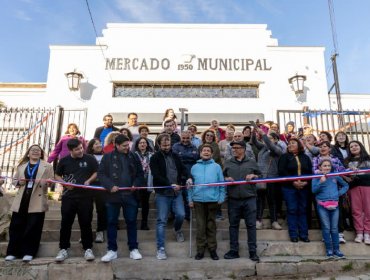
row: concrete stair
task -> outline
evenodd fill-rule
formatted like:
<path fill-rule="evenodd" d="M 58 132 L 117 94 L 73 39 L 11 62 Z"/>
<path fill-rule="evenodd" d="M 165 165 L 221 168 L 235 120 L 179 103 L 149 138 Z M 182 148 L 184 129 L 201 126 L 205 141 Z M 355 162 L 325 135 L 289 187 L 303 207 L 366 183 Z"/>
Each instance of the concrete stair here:
<path fill-rule="evenodd" d="M 109 264 L 100 263 L 100 257 L 106 253 L 106 243 L 100 244 L 94 244 L 93 250 L 96 257 L 95 261 L 88 263 L 82 258 L 84 253 L 79 242 L 80 234 L 77 217 L 73 226 L 69 253 L 70 257 L 62 264 L 55 264 L 54 258 L 59 250 L 60 203 L 53 201 L 46 215 L 42 240 L 37 258 L 28 265 L 22 277 L 28 273 L 32 274 L 34 278 L 18 278 L 22 279 L 150 279 L 243 279 L 256 276 L 267 277 L 275 276 L 288 277 L 298 277 L 302 275 L 322 275 L 326 273 L 340 273 L 342 267 L 355 267 L 359 271 L 370 269 L 370 246 L 354 243 L 354 232 L 345 232 L 347 243 L 341 246 L 341 250 L 346 254 L 348 260 L 332 261 L 326 260 L 324 246 L 318 225 L 318 221 L 314 218 L 313 223 L 313 229 L 309 231 L 310 243 L 299 242 L 295 243 L 290 242 L 287 227 L 286 220 L 279 220 L 283 230 L 276 230 L 268 229 L 270 223 L 267 209 L 264 214 L 264 229 L 257 231 L 258 253 L 261 258 L 260 264 L 248 260 L 247 239 L 247 233 L 242 219 L 239 232 L 240 248 L 239 253 L 242 258 L 233 260 L 224 260 L 223 256 L 229 249 L 229 237 L 227 213 L 227 209 L 223 209 L 224 220 L 217 222 L 217 233 L 219 261 L 212 261 L 209 257 L 207 251 L 204 260 L 196 261 L 190 257 L 189 239 L 190 233 L 190 225 L 189 221 L 184 221 L 183 228 L 185 239 L 185 243 L 176 243 L 172 227 L 172 221 L 168 224 L 166 232 L 166 249 L 168 257 L 167 261 L 158 261 L 155 257 L 156 253 L 155 224 L 155 209 L 150 209 L 149 220 L 149 231 L 138 230 L 139 249 L 143 256 L 143 261 L 134 261 L 129 258 L 129 252 L 127 247 L 126 226 L 121 216 L 119 229 L 118 234 L 118 259 Z M 20 275 L 20 269 L 24 267 L 21 261 L 17 261 L 10 263 L 0 260 L 0 280 L 4 276 L 13 276 L 5 279 L 16 279 L 15 274 Z M 195 221 L 193 221 L 193 227 L 192 256 L 196 254 L 195 237 Z M 3 257 L 6 253 L 7 243 L 4 239 L 0 244 L 0 253 Z M 93 229 L 96 229 L 96 215 L 94 211 Z M 141 213 L 138 217 L 138 229 L 140 225 Z"/>

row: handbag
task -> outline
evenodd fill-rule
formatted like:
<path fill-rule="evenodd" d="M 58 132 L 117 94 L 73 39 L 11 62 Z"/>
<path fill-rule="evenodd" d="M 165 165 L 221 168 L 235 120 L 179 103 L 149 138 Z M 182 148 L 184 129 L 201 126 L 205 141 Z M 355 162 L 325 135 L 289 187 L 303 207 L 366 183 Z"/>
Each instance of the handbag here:
<path fill-rule="evenodd" d="M 262 190 L 266 190 L 267 188 L 267 183 L 256 183 L 256 189 L 257 191 Z M 270 159 L 267 170 L 268 171 L 271 165 L 272 159 L 272 157 L 270 157 Z M 267 176 L 263 178 L 265 178 L 268 176 L 266 175 Z"/>
<path fill-rule="evenodd" d="M 258 191 L 262 190 L 266 190 L 267 188 L 267 184 L 265 183 L 257 183 L 256 186 L 256 190 Z"/>

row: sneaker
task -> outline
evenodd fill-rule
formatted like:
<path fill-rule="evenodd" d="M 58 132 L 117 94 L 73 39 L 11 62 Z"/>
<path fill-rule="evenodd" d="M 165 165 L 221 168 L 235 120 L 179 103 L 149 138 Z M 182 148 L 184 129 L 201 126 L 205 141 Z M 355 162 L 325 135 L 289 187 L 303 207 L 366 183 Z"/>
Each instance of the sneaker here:
<path fill-rule="evenodd" d="M 339 240 L 340 244 L 345 244 L 346 242 L 345 237 L 344 239 L 344 234 L 343 233 L 339 233 Z"/>
<path fill-rule="evenodd" d="M 176 237 L 176 241 L 179 242 L 184 242 L 185 240 L 183 232 L 180 230 L 175 232 Z"/>
<path fill-rule="evenodd" d="M 226 259 L 231 259 L 240 258 L 238 251 L 231 250 L 225 254 L 224 257 Z"/>
<path fill-rule="evenodd" d="M 364 235 L 364 242 L 366 245 L 370 245 L 370 234 L 366 233 Z"/>
<path fill-rule="evenodd" d="M 256 229 L 259 230 L 263 228 L 263 226 L 262 222 L 257 220 L 256 223 Z"/>
<path fill-rule="evenodd" d="M 280 224 L 276 221 L 272 223 L 272 229 L 277 230 L 282 230 L 282 228 Z"/>
<path fill-rule="evenodd" d="M 91 249 L 87 249 L 85 252 L 84 256 L 85 260 L 90 261 L 94 260 L 95 258 L 95 257 L 92 250 Z"/>
<path fill-rule="evenodd" d="M 58 262 L 62 262 L 66 259 L 68 258 L 68 253 L 66 249 L 61 249 L 58 253 L 55 259 Z"/>
<path fill-rule="evenodd" d="M 334 255 L 332 250 L 328 250 L 327 249 L 326 254 L 327 259 L 331 259 L 334 258 Z"/>
<path fill-rule="evenodd" d="M 159 260 L 166 260 L 167 258 L 167 257 L 164 247 L 162 247 L 157 250 L 156 258 Z"/>
<path fill-rule="evenodd" d="M 117 259 L 117 252 L 112 250 L 109 250 L 101 259 L 102 262 L 109 262 L 115 259 Z"/>
<path fill-rule="evenodd" d="M 364 237 L 363 234 L 357 234 L 355 240 L 353 240 L 357 243 L 361 243 L 362 242 Z"/>
<path fill-rule="evenodd" d="M 9 255 L 5 257 L 5 261 L 13 261 L 17 258 L 16 257 L 12 255 Z"/>
<path fill-rule="evenodd" d="M 344 259 L 345 257 L 345 255 L 339 250 L 335 250 L 333 254 L 334 254 L 334 258 L 339 259 Z"/>
<path fill-rule="evenodd" d="M 25 255 L 22 260 L 25 262 L 29 262 L 33 260 L 33 256 L 29 255 Z"/>
<path fill-rule="evenodd" d="M 142 259 L 142 255 L 140 253 L 138 249 L 132 249 L 134 250 L 130 251 L 130 253 L 129 257 L 134 260 L 138 260 Z"/>
<path fill-rule="evenodd" d="M 216 221 L 220 221 L 224 220 L 224 217 L 222 215 L 218 214 L 217 216 L 216 214 Z"/>
<path fill-rule="evenodd" d="M 96 243 L 103 243 L 104 241 L 104 233 L 103 231 L 100 231 L 96 232 L 95 244 Z"/>

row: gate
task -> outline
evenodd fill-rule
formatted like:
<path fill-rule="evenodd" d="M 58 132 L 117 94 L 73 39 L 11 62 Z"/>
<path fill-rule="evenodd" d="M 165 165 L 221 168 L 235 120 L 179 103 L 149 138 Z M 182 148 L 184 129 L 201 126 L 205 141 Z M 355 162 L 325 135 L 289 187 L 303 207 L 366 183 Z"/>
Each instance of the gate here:
<path fill-rule="evenodd" d="M 49 154 L 62 135 L 65 131 L 69 123 L 73 122 L 78 125 L 82 134 L 85 134 L 86 125 L 87 109 L 79 109 L 67 110 L 61 107 L 54 108 L 0 108 L 0 167 L 2 171 L 1 175 L 4 176 L 12 177 L 15 169 L 21 157 L 32 144 L 39 144 L 45 152 L 45 156 Z M 8 190 L 12 188 L 10 180 L 6 180 L 6 186 Z"/>
<path fill-rule="evenodd" d="M 349 110 L 340 112 L 334 111 L 306 110 L 279 110 L 277 113 L 277 120 L 280 126 L 281 131 L 283 131 L 285 124 L 289 121 L 294 121 L 296 130 L 302 128 L 306 125 L 310 125 L 313 131 L 313 134 L 318 135 L 322 131 L 329 131 L 333 136 L 339 131 L 346 132 L 350 139 L 351 140 L 357 140 L 363 143 L 367 150 L 369 152 L 370 142 L 370 111 L 363 111 Z"/>

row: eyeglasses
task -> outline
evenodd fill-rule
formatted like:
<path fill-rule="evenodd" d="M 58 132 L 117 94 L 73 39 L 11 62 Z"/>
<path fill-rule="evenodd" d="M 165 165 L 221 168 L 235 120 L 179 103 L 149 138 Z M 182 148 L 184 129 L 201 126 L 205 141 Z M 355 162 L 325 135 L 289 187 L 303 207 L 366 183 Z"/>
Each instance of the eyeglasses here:
<path fill-rule="evenodd" d="M 214 137 L 214 135 L 212 134 L 206 134 L 206 137 Z"/>

